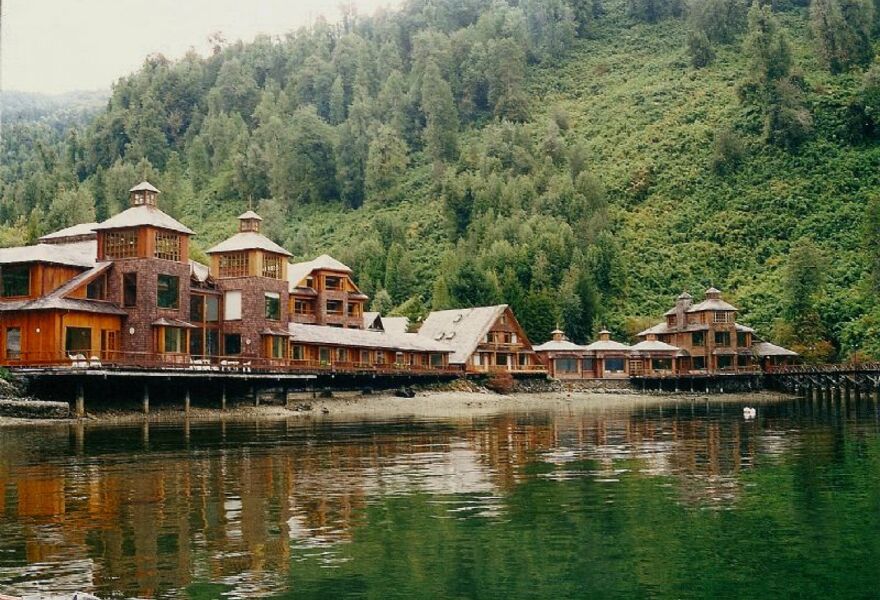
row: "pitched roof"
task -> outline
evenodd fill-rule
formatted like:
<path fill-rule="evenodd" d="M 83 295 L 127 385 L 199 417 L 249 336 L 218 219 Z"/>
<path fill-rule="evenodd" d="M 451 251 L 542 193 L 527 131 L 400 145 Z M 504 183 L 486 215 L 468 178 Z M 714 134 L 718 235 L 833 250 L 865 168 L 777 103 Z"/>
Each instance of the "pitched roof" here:
<path fill-rule="evenodd" d="M 407 333 L 409 326 L 409 318 L 404 316 L 398 317 L 392 317 L 384 316 L 382 320 L 385 331 L 394 334 L 403 334 Z"/>
<path fill-rule="evenodd" d="M 507 308 L 507 304 L 494 306 L 447 310 L 431 312 L 424 321 L 418 333 L 419 336 L 442 342 L 453 351 L 449 362 L 455 364 L 463 364 L 468 360 L 491 327 Z"/>
<path fill-rule="evenodd" d="M 257 232 L 240 232 L 218 244 L 206 251 L 207 254 L 226 252 L 231 252 L 256 249 L 262 250 L 286 256 L 292 256 L 291 253 L 262 234 Z"/>
<path fill-rule="evenodd" d="M 38 244 L 30 246 L 4 248 L 0 249 L 0 265 L 33 262 L 39 262 L 86 268 L 90 268 L 95 265 L 96 259 L 97 243 L 91 240 L 67 244 Z"/>
<path fill-rule="evenodd" d="M 738 311 L 738 309 L 725 301 L 718 298 L 709 298 L 688 308 L 686 312 L 691 313 L 706 311 Z"/>
<path fill-rule="evenodd" d="M 147 181 L 145 180 L 130 189 L 129 192 L 142 191 L 149 191 L 153 192 L 160 193 L 160 191 Z"/>
<path fill-rule="evenodd" d="M 762 341 L 753 344 L 751 348 L 754 354 L 760 357 L 771 356 L 799 356 L 799 354 L 786 348 L 767 342 Z"/>
<path fill-rule="evenodd" d="M 612 340 L 599 340 L 591 343 L 584 347 L 584 350 L 591 351 L 628 351 L 631 347 L 626 344 Z"/>
<path fill-rule="evenodd" d="M 670 328 L 665 321 L 664 321 L 646 329 L 636 334 L 636 337 L 644 337 L 651 334 L 658 335 L 669 333 L 675 333 L 701 331 L 705 331 L 709 329 L 709 326 L 705 324 L 694 323 Z"/>
<path fill-rule="evenodd" d="M 70 310 L 74 311 L 116 315 L 122 316 L 127 315 L 125 311 L 106 301 L 65 297 L 70 293 L 85 285 L 110 268 L 113 263 L 105 262 L 97 265 L 88 270 L 81 273 L 47 295 L 39 298 L 14 304 L 10 303 L 2 303 L 0 310 L 20 310 L 24 311 L 39 310 Z"/>
<path fill-rule="evenodd" d="M 755 331 L 754 329 L 748 326 L 742 324 L 736 323 L 735 326 L 736 331 L 739 332 L 754 333 Z"/>
<path fill-rule="evenodd" d="M 551 340 L 532 348 L 536 352 L 567 351 L 580 352 L 584 352 L 586 351 L 585 347 L 574 343 L 568 340 Z"/>
<path fill-rule="evenodd" d="M 380 312 L 368 311 L 363 313 L 363 325 L 365 329 L 375 328 L 374 326 L 378 324 L 380 327 L 378 328 L 384 329 L 384 323 L 380 316 Z"/>
<path fill-rule="evenodd" d="M 92 236 L 96 235 L 94 229 L 98 224 L 97 222 L 91 222 L 74 225 L 48 234 L 47 234 L 39 238 L 40 242 L 61 239 L 75 237 Z"/>
<path fill-rule="evenodd" d="M 191 270 L 191 274 L 200 282 L 206 281 L 210 275 L 210 269 L 208 266 L 194 260 L 190 260 L 189 262 Z"/>
<path fill-rule="evenodd" d="M 289 264 L 288 269 L 288 277 L 291 292 L 304 279 L 314 271 L 320 269 L 346 273 L 350 275 L 353 271 L 350 268 L 339 261 L 328 255 L 324 254 L 310 261 L 307 261 Z"/>
<path fill-rule="evenodd" d="M 194 235 L 193 231 L 175 219 L 154 206 L 146 204 L 131 207 L 94 227 L 95 231 L 143 226 L 149 226 L 174 231 L 188 235 Z"/>
<path fill-rule="evenodd" d="M 628 348 L 632 351 L 639 352 L 656 352 L 663 351 L 676 352 L 680 349 L 675 346 L 668 344 L 658 340 L 644 340 Z"/>
<path fill-rule="evenodd" d="M 427 339 L 415 334 L 397 334 L 386 332 L 358 329 L 349 329 L 327 326 L 289 323 L 289 332 L 292 340 L 307 343 L 392 350 L 449 353 L 451 350 L 444 344 Z"/>

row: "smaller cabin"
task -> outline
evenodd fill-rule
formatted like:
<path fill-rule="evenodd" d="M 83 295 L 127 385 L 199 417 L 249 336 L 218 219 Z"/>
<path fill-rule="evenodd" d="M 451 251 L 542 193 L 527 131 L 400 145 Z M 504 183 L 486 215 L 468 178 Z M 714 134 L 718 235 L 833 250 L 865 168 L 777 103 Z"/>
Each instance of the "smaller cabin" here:
<path fill-rule="evenodd" d="M 535 353 L 546 367 L 550 376 L 557 379 L 581 379 L 594 378 L 595 364 L 595 353 L 569 340 L 563 331 L 558 328 L 551 333 L 551 340 L 534 347 Z"/>
<path fill-rule="evenodd" d="M 599 331 L 599 339 L 584 347 L 587 351 L 593 353 L 592 363 L 585 362 L 583 367 L 584 377 L 589 379 L 592 372 L 592 378 L 607 379 L 624 379 L 629 377 L 629 357 L 630 349 L 628 345 L 611 339 L 611 332 L 606 329 Z"/>

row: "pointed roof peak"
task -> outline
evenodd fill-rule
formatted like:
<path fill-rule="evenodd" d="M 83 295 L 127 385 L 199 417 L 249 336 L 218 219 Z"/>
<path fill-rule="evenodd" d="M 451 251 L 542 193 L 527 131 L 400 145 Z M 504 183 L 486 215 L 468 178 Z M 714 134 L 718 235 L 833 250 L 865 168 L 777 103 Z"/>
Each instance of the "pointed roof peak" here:
<path fill-rule="evenodd" d="M 129 192 L 144 191 L 148 191 L 156 193 L 162 193 L 150 183 L 145 180 L 130 189 Z"/>
<path fill-rule="evenodd" d="M 685 289 L 677 298 L 677 299 L 682 300 L 689 300 L 693 299 L 692 295 L 688 292 Z"/>
<path fill-rule="evenodd" d="M 264 219 L 251 209 L 242 214 L 237 218 L 240 220 L 256 220 L 261 221 Z"/>

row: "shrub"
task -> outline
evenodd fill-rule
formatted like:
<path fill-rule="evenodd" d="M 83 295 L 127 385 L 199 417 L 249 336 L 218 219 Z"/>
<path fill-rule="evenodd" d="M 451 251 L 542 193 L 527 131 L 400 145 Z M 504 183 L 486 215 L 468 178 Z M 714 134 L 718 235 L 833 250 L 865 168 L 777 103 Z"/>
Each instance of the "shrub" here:
<path fill-rule="evenodd" d="M 715 59 L 715 54 L 708 37 L 703 31 L 696 31 L 692 30 L 688 32 L 687 49 L 692 65 L 696 68 L 702 68 L 710 64 Z"/>
<path fill-rule="evenodd" d="M 500 394 L 509 394 L 513 391 L 515 384 L 513 377 L 508 371 L 498 371 L 490 375 L 485 386 L 489 389 Z"/>
<path fill-rule="evenodd" d="M 745 149 L 744 145 L 738 136 L 732 130 L 723 127 L 722 129 L 716 130 L 713 145 L 713 150 L 710 159 L 710 167 L 717 174 L 722 175 L 733 172 L 741 163 L 745 155 Z"/>

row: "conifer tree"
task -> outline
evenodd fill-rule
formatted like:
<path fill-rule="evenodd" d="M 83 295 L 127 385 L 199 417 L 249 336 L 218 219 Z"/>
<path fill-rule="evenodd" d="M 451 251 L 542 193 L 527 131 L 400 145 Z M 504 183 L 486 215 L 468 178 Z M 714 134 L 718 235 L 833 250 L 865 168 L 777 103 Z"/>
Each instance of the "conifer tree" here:
<path fill-rule="evenodd" d="M 439 68 L 435 62 L 430 61 L 425 68 L 421 93 L 421 107 L 426 119 L 426 124 L 423 135 L 428 156 L 435 162 L 451 160 L 455 157 L 457 151 L 458 119 L 450 86 L 443 78 Z"/>

